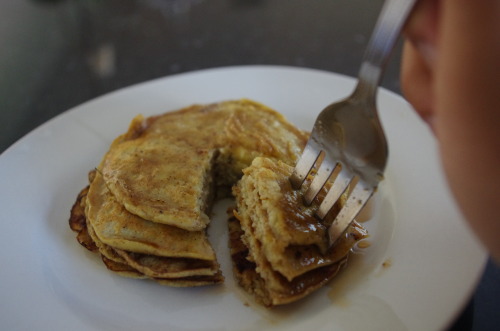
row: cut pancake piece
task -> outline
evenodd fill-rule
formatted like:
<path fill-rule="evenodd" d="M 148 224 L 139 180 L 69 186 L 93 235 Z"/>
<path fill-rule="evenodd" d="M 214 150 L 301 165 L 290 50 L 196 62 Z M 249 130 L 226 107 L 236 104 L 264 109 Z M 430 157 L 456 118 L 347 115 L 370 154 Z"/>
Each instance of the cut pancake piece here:
<path fill-rule="evenodd" d="M 277 305 L 295 301 L 321 286 L 333 277 L 346 259 L 351 249 L 356 242 L 366 237 L 366 232 L 358 223 L 353 223 L 346 234 L 334 247 L 329 249 L 326 232 L 331 219 L 320 221 L 314 215 L 317 205 L 304 206 L 301 192 L 292 189 L 289 178 L 293 168 L 279 161 L 259 157 L 253 160 L 252 165 L 244 170 L 244 176 L 233 189 L 238 209 L 233 212 L 242 228 L 241 239 L 248 251 L 246 259 L 255 264 L 254 272 L 248 271 L 239 275 L 241 281 L 247 289 L 254 285 L 250 291 L 258 296 L 260 301 L 268 305 Z M 337 206 L 333 213 L 341 206 Z"/>
<path fill-rule="evenodd" d="M 158 139 L 151 138 L 146 140 L 138 139 L 123 142 L 110 151 L 103 162 L 102 173 L 105 177 L 107 185 L 128 211 L 145 219 L 156 222 L 175 226 L 186 230 L 195 231 L 203 230 L 209 221 L 206 211 L 209 199 L 213 195 L 212 180 L 212 173 L 215 150 L 210 150 L 192 147 L 183 143 L 172 144 L 170 140 L 159 137 Z M 173 189 L 169 192 L 164 192 L 169 188 Z"/>
<path fill-rule="evenodd" d="M 215 254 L 208 241 L 205 231 L 188 231 L 175 227 L 148 221 L 127 211 L 123 206 L 119 204 L 107 188 L 101 176 L 98 172 L 87 193 L 87 201 L 86 216 L 100 241 L 112 247 L 128 251 L 146 254 L 168 257 L 190 258 L 215 261 Z"/>
<path fill-rule="evenodd" d="M 206 213 L 213 195 L 213 172 L 214 160 L 218 153 L 215 147 L 219 143 L 226 112 L 214 111 L 209 107 L 193 106 L 182 110 L 146 119 L 136 118 L 131 124 L 128 132 L 115 140 L 105 157 L 100 167 L 106 183 L 119 203 L 132 213 L 150 221 L 171 225 L 191 231 L 203 230 L 210 221 Z"/>

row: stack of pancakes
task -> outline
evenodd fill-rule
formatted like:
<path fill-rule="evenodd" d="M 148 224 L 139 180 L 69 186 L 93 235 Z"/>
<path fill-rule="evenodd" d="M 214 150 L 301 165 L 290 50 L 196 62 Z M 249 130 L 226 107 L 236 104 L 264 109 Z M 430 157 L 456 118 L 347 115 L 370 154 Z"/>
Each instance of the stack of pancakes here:
<path fill-rule="evenodd" d="M 197 286 L 221 283 L 223 279 L 213 250 L 206 235 L 206 229 L 210 221 L 209 214 L 214 199 L 228 195 L 246 170 L 242 181 L 233 190 L 238 206 L 230 222 L 231 240 L 236 276 L 243 287 L 252 293 L 263 292 L 267 294 L 257 296 L 263 304 L 272 305 L 293 301 L 315 289 L 332 277 L 348 253 L 345 249 L 330 253 L 326 248 L 325 225 L 315 219 L 306 207 L 308 215 L 294 231 L 281 226 L 269 232 L 270 216 L 281 212 L 284 219 L 290 215 L 300 216 L 300 209 L 288 215 L 286 209 L 295 204 L 295 208 L 301 208 L 301 199 L 285 202 L 289 195 L 271 193 L 273 199 L 264 206 L 260 201 L 265 197 L 256 194 L 251 185 L 270 185 L 285 180 L 307 141 L 308 135 L 285 120 L 282 115 L 258 103 L 248 100 L 238 100 L 205 105 L 196 105 L 173 112 L 147 118 L 140 116 L 134 118 L 127 132 L 115 139 L 100 163 L 89 175 L 89 185 L 81 191 L 71 211 L 70 226 L 77 234 L 77 240 L 89 250 L 99 253 L 107 268 L 121 275 L 140 278 L 148 278 L 169 286 Z M 294 284 L 298 278 L 315 273 L 321 274 L 321 281 L 302 282 L 303 291 L 279 288 L 278 282 Z M 274 177 L 262 177 L 258 171 L 267 169 L 274 173 Z M 242 263 L 247 263 L 254 272 L 239 272 Z M 319 261 L 304 266 L 308 256 Z M 246 286 L 249 281 L 260 286 Z M 308 231 L 316 226 L 320 231 Z"/>
<path fill-rule="evenodd" d="M 360 240 L 367 236 L 366 231 L 355 221 L 332 249 L 328 247 L 327 229 L 347 198 L 343 196 L 323 221 L 314 216 L 319 204 L 328 191 L 324 187 L 313 204 L 305 207 L 302 196 L 311 179 L 307 179 L 301 190 L 293 190 L 289 180 L 293 168 L 285 163 L 266 158 L 257 157 L 250 166 L 244 170 L 244 176 L 233 188 L 236 204 L 233 217 L 230 221 L 230 244 L 234 265 L 234 272 L 241 286 L 249 292 L 254 294 L 258 301 L 267 306 L 281 305 L 298 300 L 320 287 L 333 278 L 345 263 L 352 247 Z"/>

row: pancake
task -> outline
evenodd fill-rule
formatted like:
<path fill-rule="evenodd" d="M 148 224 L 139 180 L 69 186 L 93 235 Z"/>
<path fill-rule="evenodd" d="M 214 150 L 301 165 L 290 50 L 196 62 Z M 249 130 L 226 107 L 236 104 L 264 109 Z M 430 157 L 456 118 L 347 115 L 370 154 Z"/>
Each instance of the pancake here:
<path fill-rule="evenodd" d="M 208 276 L 195 276 L 176 278 L 169 279 L 165 278 L 153 278 L 153 280 L 162 285 L 174 287 L 191 287 L 200 286 L 215 285 L 221 283 L 224 279 L 221 273 L 219 272 L 214 275 Z M 107 268 L 115 273 L 125 277 L 143 279 L 147 277 L 142 274 L 128 265 L 115 262 L 104 257 L 102 259 Z"/>
<path fill-rule="evenodd" d="M 128 132 L 116 139 L 103 160 L 99 169 L 107 186 L 119 203 L 132 213 L 150 221 L 174 226 L 191 231 L 203 230 L 209 221 L 206 211 L 215 171 L 216 183 L 221 186 L 234 184 L 241 175 L 241 170 L 250 164 L 255 156 L 266 156 L 276 158 L 291 164 L 297 159 L 307 140 L 307 135 L 286 121 L 282 115 L 258 103 L 248 100 L 240 100 L 217 103 L 204 106 L 195 106 L 147 119 L 136 118 L 132 123 Z"/>
<path fill-rule="evenodd" d="M 116 253 L 125 260 L 127 264 L 148 277 L 155 278 L 179 278 L 195 276 L 212 276 L 218 273 L 219 265 L 214 261 L 208 261 L 192 259 L 174 258 L 169 258 L 131 252 L 115 249 Z"/>
<path fill-rule="evenodd" d="M 268 305 L 279 305 L 297 300 L 318 288 L 331 279 L 345 262 L 352 247 L 360 240 L 366 237 L 366 232 L 359 224 L 353 223 L 344 236 L 333 248 L 329 248 L 326 232 L 332 219 L 345 200 L 340 200 L 339 204 L 323 222 L 314 216 L 318 204 L 304 206 L 301 192 L 293 190 L 289 181 L 293 168 L 285 163 L 257 156 L 250 167 L 244 169 L 244 175 L 233 189 L 236 200 L 237 209 L 232 212 L 238 221 L 233 220 L 232 231 L 239 234 L 241 243 L 238 242 L 238 235 L 232 233 L 233 258 L 236 268 L 237 277 L 246 289 L 257 296 L 258 300 Z M 241 272 L 242 256 L 255 266 L 244 268 L 246 272 Z M 325 190 L 320 194 L 326 194 Z"/>
<path fill-rule="evenodd" d="M 215 260 L 215 254 L 204 231 L 189 231 L 168 225 L 151 222 L 129 212 L 120 204 L 110 192 L 104 182 L 101 175 L 97 173 L 94 180 L 91 184 L 87 197 L 86 216 L 100 241 L 115 248 L 133 252 L 168 257 L 190 258 L 206 260 Z"/>

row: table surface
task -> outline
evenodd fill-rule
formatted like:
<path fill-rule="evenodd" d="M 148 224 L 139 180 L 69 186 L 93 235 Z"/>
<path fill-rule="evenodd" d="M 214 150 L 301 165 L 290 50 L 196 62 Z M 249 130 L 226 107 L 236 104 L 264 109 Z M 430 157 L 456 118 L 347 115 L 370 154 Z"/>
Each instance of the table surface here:
<path fill-rule="evenodd" d="M 126 86 L 164 76 L 201 69 L 234 65 L 259 64 L 287 65 L 320 69 L 355 76 L 371 31 L 383 1 L 379 0 L 339 0 L 335 1 L 275 0 L 26 0 L 1 0 L 0 5 L 0 46 L 0 153 L 21 137 L 49 119 L 85 101 Z M 498 330 L 500 319 L 497 308 L 500 304 L 500 268 L 490 261 L 472 298 L 450 330 Z M 401 43 L 399 43 L 389 64 L 382 84 L 385 88 L 400 94 L 399 73 Z"/>

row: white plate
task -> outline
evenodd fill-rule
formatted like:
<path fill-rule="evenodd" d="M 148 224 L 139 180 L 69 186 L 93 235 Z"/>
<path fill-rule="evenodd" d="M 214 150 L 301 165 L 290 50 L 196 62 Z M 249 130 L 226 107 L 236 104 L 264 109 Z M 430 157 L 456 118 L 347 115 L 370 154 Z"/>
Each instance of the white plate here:
<path fill-rule="evenodd" d="M 355 256 L 344 271 L 330 284 L 301 302 L 273 310 L 260 308 L 237 288 L 233 279 L 227 249 L 225 206 L 231 202 L 223 201 L 216 206 L 210 237 L 219 257 L 226 280 L 224 285 L 216 287 L 178 289 L 161 286 L 153 282 L 122 278 L 107 271 L 98 258 L 78 245 L 67 225 L 69 210 L 78 192 L 86 183 L 86 173 L 96 165 L 114 137 L 126 130 L 129 122 L 137 113 L 151 115 L 197 103 L 205 103 L 245 97 L 254 99 L 275 108 L 300 127 L 311 128 L 317 114 L 325 105 L 347 95 L 354 87 L 354 79 L 315 70 L 269 66 L 248 66 L 207 70 L 163 78 L 121 90 L 83 104 L 46 123 L 22 139 L 0 156 L 1 301 L 0 317 L 2 329 L 99 330 L 263 330 L 268 329 L 301 330 L 437 330 L 446 327 L 460 311 L 473 291 L 486 259 L 486 254 L 471 235 L 450 197 L 439 165 L 434 138 L 401 97 L 383 90 L 379 94 L 379 109 L 390 145 L 390 158 L 385 179 L 377 195 L 373 218 L 365 224 L 371 233 L 371 246 Z"/>

